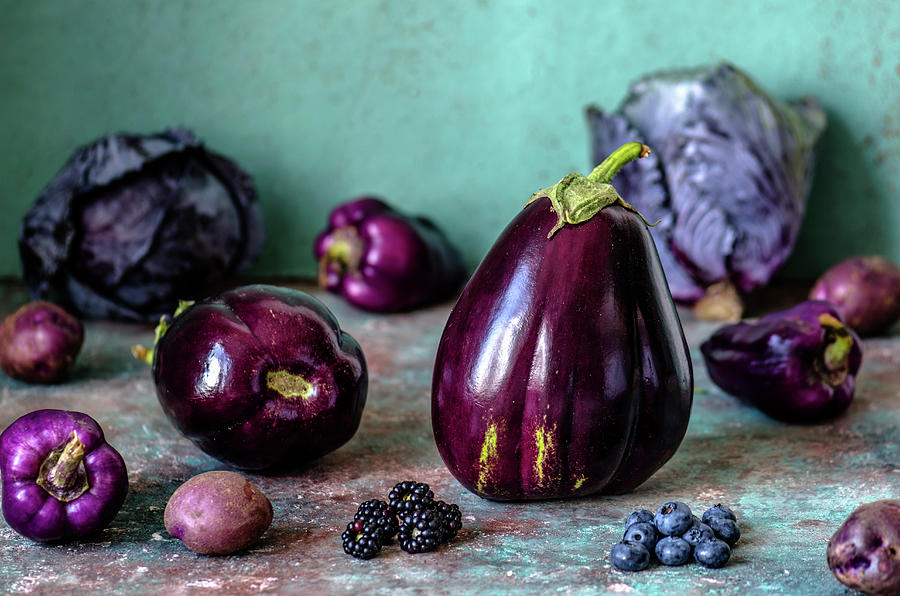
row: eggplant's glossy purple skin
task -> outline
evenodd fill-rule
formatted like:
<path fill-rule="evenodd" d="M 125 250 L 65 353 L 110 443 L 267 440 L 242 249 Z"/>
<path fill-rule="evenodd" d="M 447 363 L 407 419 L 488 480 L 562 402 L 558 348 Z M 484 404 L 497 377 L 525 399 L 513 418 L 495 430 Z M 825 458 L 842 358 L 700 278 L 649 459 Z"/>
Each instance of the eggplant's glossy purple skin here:
<path fill-rule="evenodd" d="M 877 335 L 884 332 L 900 318 L 900 268 L 884 257 L 876 256 L 860 256 L 847 259 L 833 266 L 820 277 L 810 291 L 809 298 L 813 300 L 826 300 L 831 302 L 838 308 L 847 324 L 862 336 Z"/>
<path fill-rule="evenodd" d="M 841 370 L 829 372 L 823 363 L 826 348 L 833 339 L 822 321 L 823 315 L 841 323 L 840 315 L 833 304 L 822 301 L 806 301 L 786 310 L 770 313 L 753 322 L 742 322 L 722 327 L 700 346 L 711 379 L 723 390 L 758 408 L 771 417 L 790 422 L 813 422 L 837 416 L 848 408 L 853 399 L 856 375 L 862 362 L 862 352 L 860 340 L 853 331 L 844 326 L 852 342 Z"/>
<path fill-rule="evenodd" d="M 261 211 L 250 176 L 229 159 L 207 150 L 188 129 L 176 129 L 150 135 L 110 134 L 77 149 L 25 215 L 20 229 L 19 246 L 24 278 L 34 299 L 50 300 L 81 316 L 123 319 L 155 323 L 164 314 L 173 312 L 179 300 L 205 297 L 210 290 L 257 259 L 266 240 Z"/>
<path fill-rule="evenodd" d="M 57 383 L 68 377 L 83 343 L 84 331 L 81 322 L 63 309 L 51 303 L 38 301 L 26 304 L 5 319 L 0 327 L 0 367 L 11 377 L 31 383 Z"/>
<path fill-rule="evenodd" d="M 29 539 L 45 542 L 78 538 L 102 530 L 111 522 L 121 507 L 128 491 L 128 478 L 124 461 L 118 452 L 106 443 L 102 429 L 90 416 L 79 412 L 45 409 L 26 414 L 15 421 L 0 434 L 0 475 L 2 479 L 2 510 L 4 518 L 12 529 Z M 68 503 L 58 500 L 37 483 L 41 467 L 46 457 L 70 441 L 73 431 L 84 445 L 83 467 L 87 477 L 88 490 Z"/>
<path fill-rule="evenodd" d="M 505 229 L 470 280 L 451 313 L 438 348 L 432 387 L 432 420 L 436 443 L 447 467 L 464 486 L 480 496 L 500 500 L 537 499 L 629 491 L 644 482 L 674 454 L 686 431 L 692 402 L 693 378 L 687 346 L 647 227 L 636 214 L 620 206 L 608 206 L 584 223 L 564 226 L 548 239 L 547 234 L 558 221 L 545 197 L 527 206 Z"/>
<path fill-rule="evenodd" d="M 405 216 L 377 198 L 364 197 L 337 206 L 330 215 L 327 229 L 317 237 L 314 247 L 315 258 L 320 262 L 320 284 L 331 292 L 341 295 L 350 303 L 362 309 L 375 312 L 394 312 L 407 310 L 446 298 L 463 282 L 465 272 L 460 256 L 443 233 L 426 218 Z M 336 241 L 352 243 L 353 256 L 345 263 L 327 256 Z"/>
<path fill-rule="evenodd" d="M 900 596 L 900 500 L 888 499 L 865 504 L 857 508 L 842 524 L 829 541 L 826 553 L 828 565 L 838 580 L 849 587 L 870 594 L 884 596 Z"/>
<path fill-rule="evenodd" d="M 653 73 L 635 82 L 615 114 L 591 107 L 588 111 L 596 162 L 624 141 L 638 139 L 654 148 L 655 154 L 623 168 L 616 176 L 616 188 L 650 221 L 661 220 L 652 230 L 674 299 L 691 303 L 704 296 L 706 286 L 727 280 L 745 293 L 765 285 L 791 254 L 800 228 L 811 184 L 816 146 L 826 124 L 826 114 L 811 97 L 788 104 L 768 95 L 746 75 L 728 63 L 711 66 Z"/>
<path fill-rule="evenodd" d="M 357 431 L 365 402 L 368 378 L 365 360 L 360 346 L 349 334 L 342 332 L 335 317 L 322 303 L 302 291 L 263 285 L 234 288 L 192 306 L 176 317 L 155 347 L 152 370 L 159 400 L 170 421 L 205 452 L 236 468 L 261 469 L 280 463 L 287 465 L 305 463 L 326 454 L 348 441 Z M 292 388 L 289 375 L 298 375 L 302 382 Z"/>

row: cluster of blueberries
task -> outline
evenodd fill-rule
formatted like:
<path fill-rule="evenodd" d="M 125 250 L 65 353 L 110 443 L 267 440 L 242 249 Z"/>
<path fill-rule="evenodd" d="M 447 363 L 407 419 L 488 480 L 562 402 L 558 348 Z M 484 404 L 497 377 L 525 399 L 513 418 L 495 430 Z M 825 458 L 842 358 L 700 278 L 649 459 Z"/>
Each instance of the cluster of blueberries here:
<path fill-rule="evenodd" d="M 692 558 L 706 568 L 720 568 L 727 563 L 731 555 L 731 547 L 739 540 L 741 532 L 734 513 L 726 506 L 719 504 L 709 509 L 698 519 L 686 504 L 678 501 L 672 501 L 662 504 L 655 514 L 647 509 L 636 510 L 626 519 L 625 532 L 622 541 L 613 546 L 610 553 L 610 560 L 617 568 L 628 571 L 640 571 L 649 566 L 654 554 L 662 565 L 674 566 L 685 564 Z"/>

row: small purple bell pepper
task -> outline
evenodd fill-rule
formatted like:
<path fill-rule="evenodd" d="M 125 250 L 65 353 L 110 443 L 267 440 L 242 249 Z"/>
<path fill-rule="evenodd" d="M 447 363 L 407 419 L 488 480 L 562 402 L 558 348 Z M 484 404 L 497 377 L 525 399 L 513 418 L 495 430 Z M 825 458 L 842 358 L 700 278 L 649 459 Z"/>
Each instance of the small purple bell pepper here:
<path fill-rule="evenodd" d="M 848 408 L 853 398 L 856 375 L 863 359 L 860 339 L 844 322 L 833 304 L 825 301 L 806 301 L 788 309 L 767 314 L 754 322 L 742 322 L 722 327 L 700 346 L 711 379 L 723 390 L 758 408 L 771 417 L 790 422 L 811 422 L 836 416 Z"/>
<path fill-rule="evenodd" d="M 78 538 L 101 530 L 109 524 L 122 506 L 128 490 L 128 478 L 124 461 L 118 452 L 106 443 L 102 429 L 94 419 L 80 412 L 45 409 L 25 414 L 0 433 L 0 473 L 2 477 L 2 514 L 11 528 L 25 537 L 42 542 Z"/>
<path fill-rule="evenodd" d="M 151 356 L 135 349 L 135 355 L 152 363 L 152 373 L 161 407 L 174 426 L 206 453 L 239 469 L 263 469 L 279 463 L 302 464 L 328 453 L 348 441 L 357 431 L 366 399 L 368 377 L 363 351 L 353 337 L 341 330 L 335 317 L 319 300 L 299 290 L 265 285 L 238 287 L 191 305 L 157 329 L 158 339 Z"/>
<path fill-rule="evenodd" d="M 362 309 L 375 312 L 394 312 L 407 310 L 447 298 L 463 281 L 465 272 L 460 256 L 442 232 L 428 219 L 402 214 L 377 198 L 363 197 L 340 205 L 331 212 L 326 230 L 317 237 L 313 251 L 319 264 L 319 284 L 328 291 L 341 295 L 350 303 Z"/>

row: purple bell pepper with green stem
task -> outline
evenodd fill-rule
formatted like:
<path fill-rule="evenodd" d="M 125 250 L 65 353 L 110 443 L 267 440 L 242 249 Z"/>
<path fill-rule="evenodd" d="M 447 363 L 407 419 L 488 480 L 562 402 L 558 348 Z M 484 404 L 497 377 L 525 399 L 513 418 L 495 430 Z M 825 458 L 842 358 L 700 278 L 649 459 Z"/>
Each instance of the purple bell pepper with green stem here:
<path fill-rule="evenodd" d="M 2 478 L 2 516 L 13 530 L 32 540 L 46 542 L 83 537 L 102 530 L 111 522 L 121 507 L 128 491 L 128 477 L 123 458 L 106 441 L 102 430 L 96 421 L 84 413 L 50 409 L 43 409 L 26 414 L 15 421 L 0 434 L 0 474 Z"/>
<path fill-rule="evenodd" d="M 443 233 L 429 219 L 404 215 L 377 198 L 364 197 L 339 205 L 330 213 L 327 229 L 315 239 L 314 253 L 319 265 L 319 285 L 329 291 L 343 296 L 347 301 L 361 309 L 376 312 L 404 311 L 447 298 L 463 282 L 465 271 L 460 256 Z"/>
<path fill-rule="evenodd" d="M 161 322 L 155 347 L 150 354 L 136 355 L 150 361 L 159 401 L 172 424 L 207 454 L 240 469 L 263 469 L 279 464 L 303 464 L 332 451 L 348 441 L 357 431 L 366 399 L 368 375 L 365 360 L 359 344 L 339 327 L 337 319 L 319 300 L 299 290 L 265 285 L 254 285 L 235 288 L 184 308 L 169 322 Z"/>
<path fill-rule="evenodd" d="M 693 377 L 687 345 L 646 222 L 622 198 L 609 182 L 624 163 L 649 153 L 648 147 L 630 142 L 615 152 L 588 176 L 571 173 L 556 185 L 535 193 L 526 208 L 507 226 L 468 283 L 450 315 L 439 344 L 432 383 L 432 423 L 437 447 L 448 469 L 466 488 L 483 497 L 499 500 L 544 499 L 630 491 L 645 481 L 675 453 L 687 429 L 692 401 Z"/>
<path fill-rule="evenodd" d="M 834 305 L 825 301 L 806 301 L 785 310 L 770 313 L 753 322 L 742 322 L 722 327 L 700 346 L 711 379 L 723 390 L 758 408 L 771 417 L 790 422 L 813 422 L 836 416 L 848 408 L 853 399 L 856 375 L 862 362 L 861 340 L 844 322 Z"/>

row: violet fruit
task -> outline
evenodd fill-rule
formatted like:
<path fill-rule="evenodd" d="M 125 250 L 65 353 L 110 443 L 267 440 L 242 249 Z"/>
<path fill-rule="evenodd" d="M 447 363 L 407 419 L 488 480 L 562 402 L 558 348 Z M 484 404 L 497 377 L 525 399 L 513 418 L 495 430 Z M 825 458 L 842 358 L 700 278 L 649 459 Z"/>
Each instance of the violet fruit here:
<path fill-rule="evenodd" d="M 79 320 L 55 304 L 39 301 L 26 304 L 5 319 L 0 327 L 0 366 L 10 377 L 30 383 L 55 383 L 67 378 L 81 349 L 84 338 L 84 328 Z"/>
<path fill-rule="evenodd" d="M 302 291 L 268 285 L 252 285 L 235 288 L 187 307 L 170 321 L 161 321 L 154 350 L 142 357 L 152 363 L 152 374 L 161 407 L 174 426 L 206 453 L 239 469 L 263 469 L 279 463 L 302 464 L 324 455 L 348 441 L 357 431 L 366 399 L 368 381 L 366 364 L 360 345 L 340 327 L 335 317 L 320 301 Z"/>
<path fill-rule="evenodd" d="M 806 301 L 788 309 L 768 314 L 755 321 L 746 321 L 722 327 L 700 346 L 711 379 L 724 391 L 758 408 L 771 417 L 790 422 L 813 422 L 836 416 L 848 408 L 854 396 L 855 378 L 862 361 L 861 340 L 842 320 L 833 304 L 822 301 Z"/>
<path fill-rule="evenodd" d="M 848 587 L 874 595 L 893 596 L 900 594 L 900 500 L 889 499 L 864 504 L 852 512 L 830 539 L 826 551 L 827 563 L 837 579 Z"/>
<path fill-rule="evenodd" d="M 809 294 L 809 298 L 815 300 L 828 300 L 836 306 L 847 324 L 862 336 L 871 336 L 883 333 L 900 318 L 900 268 L 886 258 L 879 256 L 860 256 L 847 259 L 828 269 L 815 283 Z"/>
<path fill-rule="evenodd" d="M 176 129 L 150 135 L 116 134 L 102 137 L 76 151 L 27 212 L 20 228 L 19 247 L 24 279 L 34 299 L 50 300 L 81 316 L 154 322 L 177 306 L 178 299 L 197 299 L 257 259 L 266 240 L 261 213 L 251 178 L 232 161 L 208 150 L 187 129 Z"/>
<path fill-rule="evenodd" d="M 328 291 L 341 295 L 350 303 L 362 309 L 377 312 L 403 311 L 448 298 L 464 279 L 465 271 L 459 254 L 440 229 L 426 218 L 409 216 L 397 211 L 381 200 L 364 196 L 340 205 L 331 212 L 326 230 L 317 237 L 314 247 L 314 254 L 319 263 L 319 284 Z"/>
<path fill-rule="evenodd" d="M 692 401 L 693 377 L 687 345 L 646 222 L 618 194 L 610 181 L 622 165 L 649 152 L 648 147 L 630 142 L 616 151 L 588 176 L 569 174 L 557 185 L 538 192 L 501 234 L 465 288 L 450 315 L 438 347 L 432 383 L 432 423 L 438 450 L 451 473 L 468 489 L 483 497 L 500 500 L 541 499 L 629 491 L 644 482 L 675 453 L 687 429 Z"/>
<path fill-rule="evenodd" d="M 725 281 L 745 293 L 765 285 L 791 254 L 802 222 L 813 173 L 815 147 L 826 125 L 826 114 L 811 97 L 787 104 L 771 96 L 736 67 L 725 63 L 714 66 L 666 71 L 644 77 L 633 84 L 626 99 L 613 114 L 589 107 L 594 158 L 598 162 L 620 143 L 637 138 L 655 148 L 655 155 L 625 167 L 616 179 L 619 191 L 650 220 L 661 220 L 652 230 L 673 298 L 692 303 L 704 297 L 709 286 Z"/>
<path fill-rule="evenodd" d="M 122 506 L 128 490 L 128 478 L 124 461 L 118 452 L 106 442 L 102 429 L 94 419 L 80 412 L 46 409 L 26 414 L 15 421 L 0 434 L 0 475 L 2 479 L 2 515 L 12 529 L 31 540 L 46 542 L 78 538 L 100 531 L 110 523 Z"/>

